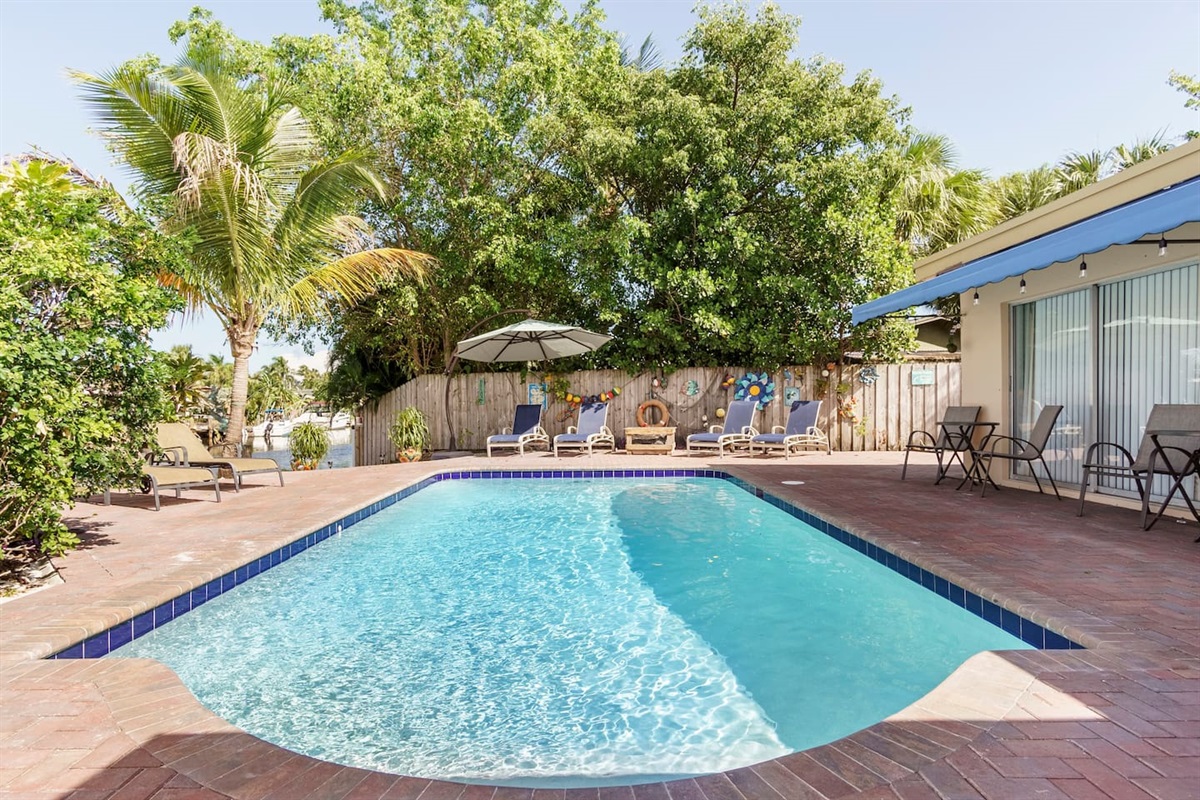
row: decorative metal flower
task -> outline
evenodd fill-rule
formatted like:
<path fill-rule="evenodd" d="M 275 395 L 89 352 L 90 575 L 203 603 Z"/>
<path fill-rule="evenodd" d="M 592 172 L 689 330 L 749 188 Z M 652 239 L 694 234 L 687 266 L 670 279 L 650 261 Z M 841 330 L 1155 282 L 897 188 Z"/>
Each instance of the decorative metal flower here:
<path fill-rule="evenodd" d="M 878 380 L 879 376 L 877 370 L 874 366 L 869 365 L 861 368 L 858 376 L 861 383 L 868 386 L 873 384 Z"/>
<path fill-rule="evenodd" d="M 735 383 L 735 400 L 757 399 L 759 410 L 763 410 L 775 398 L 775 384 L 766 372 L 758 374 L 752 372 L 747 374 Z"/>

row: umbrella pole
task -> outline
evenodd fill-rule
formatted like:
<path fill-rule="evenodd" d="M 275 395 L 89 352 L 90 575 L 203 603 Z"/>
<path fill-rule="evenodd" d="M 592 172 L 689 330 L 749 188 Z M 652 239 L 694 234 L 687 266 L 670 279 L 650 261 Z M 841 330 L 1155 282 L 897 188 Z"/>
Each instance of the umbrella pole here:
<path fill-rule="evenodd" d="M 450 389 L 452 372 L 459 359 L 457 346 L 449 360 L 445 371 L 446 381 L 444 396 L 444 409 L 449 435 L 448 449 L 452 451 L 457 449 L 456 431 L 450 408 Z M 522 313 L 528 316 L 532 313 L 527 309 L 506 309 L 482 320 L 474 325 L 463 338 L 467 339 L 481 326 L 499 317 L 510 314 Z"/>

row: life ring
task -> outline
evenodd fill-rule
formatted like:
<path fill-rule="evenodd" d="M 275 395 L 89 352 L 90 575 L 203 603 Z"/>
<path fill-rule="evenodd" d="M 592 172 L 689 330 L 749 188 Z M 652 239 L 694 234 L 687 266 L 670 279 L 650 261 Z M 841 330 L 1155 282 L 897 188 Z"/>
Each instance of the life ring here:
<path fill-rule="evenodd" d="M 651 425 L 646 421 L 645 412 L 651 408 L 658 408 L 661 419 L 656 424 L 657 427 L 664 427 L 668 425 L 670 418 L 670 414 L 666 405 L 661 401 L 656 399 L 652 399 L 641 403 L 637 409 L 636 419 L 640 427 L 648 427 Z"/>

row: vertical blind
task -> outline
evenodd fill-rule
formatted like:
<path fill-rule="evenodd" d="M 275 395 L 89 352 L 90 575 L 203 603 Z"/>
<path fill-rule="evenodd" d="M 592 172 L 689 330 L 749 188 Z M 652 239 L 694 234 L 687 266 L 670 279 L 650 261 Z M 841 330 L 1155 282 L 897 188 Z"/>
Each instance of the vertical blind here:
<path fill-rule="evenodd" d="M 1100 371 L 1099 390 L 1105 400 L 1098 409 L 1099 439 L 1120 444 L 1136 455 L 1151 408 L 1157 403 L 1200 403 L 1200 265 L 1194 264 L 1099 286 L 1100 333 L 1098 339 Z M 1102 479 L 1102 486 L 1123 493 L 1136 492 L 1132 480 L 1113 476 Z M 1166 485 L 1155 485 L 1155 494 L 1165 493 Z"/>
<path fill-rule="evenodd" d="M 1085 289 L 1013 306 L 1013 429 L 1015 437 L 1029 437 L 1039 414 L 1045 405 L 1062 405 L 1063 409 L 1044 452 L 1045 460 L 1056 482 L 1079 484 L 1082 480 L 1082 455 L 1092 437 L 1093 401 L 1092 393 L 1091 324 L 1092 311 L 1091 292 Z M 1015 475 L 1030 476 L 1029 465 L 1017 463 Z"/>
<path fill-rule="evenodd" d="M 1078 485 L 1082 479 L 1081 460 L 1088 444 L 1097 440 L 1118 443 L 1136 455 L 1152 405 L 1159 403 L 1200 403 L 1200 265 L 1192 264 L 1012 306 L 1013 364 L 1013 429 L 1017 436 L 1028 436 L 1042 405 L 1059 404 L 1065 406 L 1047 448 L 1046 459 L 1056 481 Z M 1133 481 L 1115 476 L 1102 478 L 1101 489 L 1116 493 L 1135 493 Z M 1152 489 L 1159 496 L 1166 490 L 1163 478 Z M 1028 477 L 1029 468 L 1021 464 L 1014 474 Z"/>

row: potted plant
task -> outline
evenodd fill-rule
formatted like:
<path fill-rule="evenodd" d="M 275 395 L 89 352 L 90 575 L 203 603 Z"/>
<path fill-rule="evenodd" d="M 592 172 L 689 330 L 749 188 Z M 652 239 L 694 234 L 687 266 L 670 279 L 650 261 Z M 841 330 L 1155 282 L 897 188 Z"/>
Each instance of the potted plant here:
<path fill-rule="evenodd" d="M 293 471 L 315 470 L 319 461 L 327 454 L 330 446 L 329 434 L 325 427 L 312 423 L 302 423 L 294 427 L 290 434 L 290 445 Z"/>
<path fill-rule="evenodd" d="M 421 411 L 414 407 L 408 407 L 397 413 L 389 429 L 389 437 L 396 449 L 397 462 L 404 463 L 419 461 L 429 446 L 429 429 L 425 418 Z"/>

